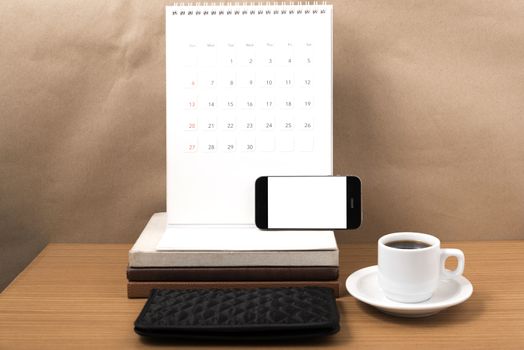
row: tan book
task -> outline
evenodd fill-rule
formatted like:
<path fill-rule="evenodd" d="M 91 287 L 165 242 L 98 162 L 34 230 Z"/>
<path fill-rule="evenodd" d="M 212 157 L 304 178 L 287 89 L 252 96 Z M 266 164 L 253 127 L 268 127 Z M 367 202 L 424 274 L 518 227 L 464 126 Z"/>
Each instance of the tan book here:
<path fill-rule="evenodd" d="M 148 298 L 153 288 L 161 289 L 184 289 L 207 288 L 247 288 L 282 287 L 303 287 L 310 286 L 331 288 L 334 292 L 335 296 L 339 297 L 339 280 L 333 281 L 229 281 L 225 282 L 221 281 L 207 282 L 200 282 L 178 281 L 164 282 L 160 281 L 156 282 L 135 282 L 129 281 L 127 286 L 128 294 L 128 298 Z"/>
<path fill-rule="evenodd" d="M 307 250 L 294 249 L 286 250 L 279 250 L 282 246 L 280 239 L 284 233 L 273 231 L 262 234 L 266 236 L 268 241 L 263 244 L 264 249 L 250 250 L 223 250 L 224 246 L 219 250 L 158 250 L 158 245 L 166 229 L 167 218 L 165 213 L 157 213 L 153 215 L 129 253 L 129 267 L 225 267 L 264 266 L 333 266 L 338 267 L 339 261 L 339 251 L 333 233 L 321 235 L 327 239 L 320 239 L 319 248 L 314 250 L 310 243 Z M 301 246 L 301 234 L 296 235 L 297 246 Z M 224 237 L 220 236 L 227 241 Z"/>

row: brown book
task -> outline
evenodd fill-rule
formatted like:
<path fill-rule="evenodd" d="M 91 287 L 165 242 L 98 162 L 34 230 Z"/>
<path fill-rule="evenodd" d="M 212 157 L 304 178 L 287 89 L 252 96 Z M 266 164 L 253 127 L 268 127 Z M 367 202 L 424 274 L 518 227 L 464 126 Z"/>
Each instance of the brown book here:
<path fill-rule="evenodd" d="M 162 267 L 140 268 L 128 267 L 127 272 L 127 280 L 132 281 L 237 281 L 332 281 L 338 279 L 338 267 L 332 266 L 313 266 L 311 267 L 193 267 Z"/>
<path fill-rule="evenodd" d="M 334 292 L 335 296 L 339 297 L 339 283 L 337 279 L 333 281 L 246 281 L 234 281 L 224 282 L 220 281 L 208 282 L 185 282 L 181 281 L 175 282 L 164 282 L 160 281 L 156 282 L 135 282 L 129 281 L 127 286 L 128 294 L 128 298 L 145 298 L 149 297 L 150 293 L 153 288 L 162 289 L 184 289 L 207 288 L 253 288 L 276 287 L 300 287 L 311 286 L 331 288 Z"/>

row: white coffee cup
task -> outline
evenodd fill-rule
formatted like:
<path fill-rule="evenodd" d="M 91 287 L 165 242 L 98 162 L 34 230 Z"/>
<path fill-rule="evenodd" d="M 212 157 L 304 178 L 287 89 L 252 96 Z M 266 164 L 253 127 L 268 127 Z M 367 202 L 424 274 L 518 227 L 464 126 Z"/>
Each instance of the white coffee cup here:
<path fill-rule="evenodd" d="M 431 297 L 438 286 L 440 278 L 454 278 L 463 274 L 465 260 L 463 252 L 458 249 L 441 249 L 439 239 L 431 235 L 413 232 L 399 232 L 385 235 L 378 240 L 378 274 L 379 284 L 385 294 L 388 298 L 398 302 L 413 303 L 425 301 Z M 450 271 L 445 268 L 445 262 L 448 257 L 457 257 L 458 265 L 454 271 Z M 410 243 L 408 242 L 419 242 L 420 244 Z"/>

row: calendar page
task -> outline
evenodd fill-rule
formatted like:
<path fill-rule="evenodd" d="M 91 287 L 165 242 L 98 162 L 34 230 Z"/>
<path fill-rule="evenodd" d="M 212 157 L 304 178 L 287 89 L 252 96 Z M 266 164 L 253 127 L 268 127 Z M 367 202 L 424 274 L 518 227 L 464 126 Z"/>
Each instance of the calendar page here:
<path fill-rule="evenodd" d="M 166 6 L 166 62 L 167 200 L 168 225 L 254 225 L 254 183 L 259 176 L 282 175 L 332 175 L 332 7 L 328 5 L 314 5 L 178 6 Z"/>

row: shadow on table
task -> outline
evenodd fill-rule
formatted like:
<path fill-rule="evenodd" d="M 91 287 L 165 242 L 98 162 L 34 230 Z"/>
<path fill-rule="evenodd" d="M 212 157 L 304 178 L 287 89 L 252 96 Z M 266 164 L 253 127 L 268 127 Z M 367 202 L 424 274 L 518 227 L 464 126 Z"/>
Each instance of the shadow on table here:
<path fill-rule="evenodd" d="M 326 337 L 295 340 L 253 340 L 249 341 L 245 340 L 216 340 L 206 339 L 198 340 L 158 338 L 152 339 L 154 338 L 141 337 L 140 340 L 142 344 L 150 346 L 193 346 L 197 347 L 206 346 L 212 346 L 232 348 L 263 347 L 280 347 L 284 346 L 306 348 L 316 348 L 328 346 L 333 343 L 337 342 L 336 335 L 326 336 Z"/>
<path fill-rule="evenodd" d="M 477 295 L 473 294 L 471 298 L 462 304 L 451 307 L 431 316 L 417 318 L 401 317 L 387 314 L 382 312 L 374 307 L 359 301 L 358 302 L 358 306 L 361 311 L 383 322 L 399 324 L 408 324 L 417 327 L 432 327 L 438 324 L 461 324 L 478 319 L 484 312 L 484 301 Z"/>

